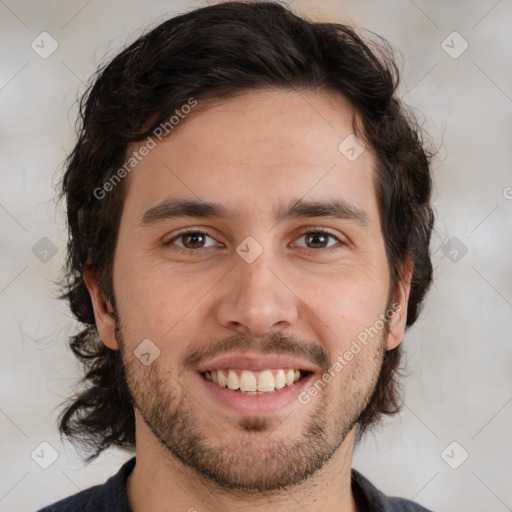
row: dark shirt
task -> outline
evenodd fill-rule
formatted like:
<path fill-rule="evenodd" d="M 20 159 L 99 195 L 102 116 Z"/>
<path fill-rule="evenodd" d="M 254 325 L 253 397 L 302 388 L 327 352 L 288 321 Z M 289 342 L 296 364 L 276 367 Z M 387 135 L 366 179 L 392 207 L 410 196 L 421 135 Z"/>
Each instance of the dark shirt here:
<path fill-rule="evenodd" d="M 108 479 L 105 484 L 92 487 L 39 510 L 38 512 L 132 512 L 127 500 L 126 489 L 126 482 L 135 465 L 135 456 L 123 465 L 117 474 Z M 391 498 L 387 497 L 357 471 L 352 468 L 352 488 L 361 512 L 432 512 L 427 509 L 411 501 L 395 497 Z"/>

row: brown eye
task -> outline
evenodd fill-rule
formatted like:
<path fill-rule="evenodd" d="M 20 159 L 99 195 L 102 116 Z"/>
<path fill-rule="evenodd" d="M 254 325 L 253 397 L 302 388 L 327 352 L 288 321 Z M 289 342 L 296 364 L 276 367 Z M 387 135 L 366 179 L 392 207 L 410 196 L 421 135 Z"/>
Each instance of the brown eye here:
<path fill-rule="evenodd" d="M 190 233 L 179 237 L 182 239 L 184 247 L 192 249 L 201 248 L 205 242 L 205 235 L 201 233 Z"/>
<path fill-rule="evenodd" d="M 215 241 L 208 233 L 201 231 L 190 231 L 182 233 L 166 242 L 165 245 L 176 245 L 184 249 L 194 250 L 195 249 L 200 249 L 208 247 L 215 245 Z M 207 243 L 208 238 L 213 242 Z"/>
<path fill-rule="evenodd" d="M 307 248 L 314 249 L 323 249 L 330 250 L 331 246 L 334 249 L 337 243 L 343 244 L 336 236 L 327 231 L 317 230 L 319 231 L 311 231 L 307 232 L 300 236 L 298 240 L 303 240 Z M 330 242 L 331 239 L 334 243 Z"/>
<path fill-rule="evenodd" d="M 314 233 L 309 233 L 305 235 L 305 240 L 307 244 L 312 244 L 313 248 L 321 248 L 325 247 L 328 242 L 330 235 L 327 235 L 323 233 L 318 233 L 312 232 Z"/>

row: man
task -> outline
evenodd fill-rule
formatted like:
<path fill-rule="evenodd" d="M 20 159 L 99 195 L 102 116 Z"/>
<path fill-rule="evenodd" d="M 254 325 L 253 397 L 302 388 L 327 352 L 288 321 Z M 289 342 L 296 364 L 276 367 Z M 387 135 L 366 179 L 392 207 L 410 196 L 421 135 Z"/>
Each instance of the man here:
<path fill-rule="evenodd" d="M 79 441 L 93 458 L 111 445 L 136 450 L 135 456 L 109 481 L 43 509 L 47 511 L 319 511 L 425 511 L 419 504 L 387 497 L 351 467 L 354 446 L 382 415 L 400 410 L 400 390 L 396 377 L 404 331 L 415 322 L 432 277 L 429 244 L 432 227 L 430 157 L 422 146 L 419 130 L 407 117 L 394 93 L 399 76 L 386 46 L 367 46 L 349 26 L 308 22 L 277 3 L 220 3 L 168 20 L 133 43 L 102 70 L 82 104 L 82 127 L 63 179 L 70 234 L 66 294 L 73 312 L 87 327 L 70 341 L 72 349 L 87 370 L 84 390 L 71 400 L 60 421 L 61 433 Z"/>

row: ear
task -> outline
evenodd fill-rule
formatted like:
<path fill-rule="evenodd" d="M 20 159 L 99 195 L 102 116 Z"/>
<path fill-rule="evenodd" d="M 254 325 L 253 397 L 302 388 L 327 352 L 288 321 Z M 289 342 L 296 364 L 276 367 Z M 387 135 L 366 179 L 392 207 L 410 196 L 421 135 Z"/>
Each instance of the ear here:
<path fill-rule="evenodd" d="M 413 271 L 414 266 L 412 261 L 408 258 L 402 267 L 403 273 L 403 278 L 398 285 L 393 298 L 393 311 L 387 314 L 392 315 L 389 322 L 389 333 L 387 341 L 387 350 L 391 350 L 397 347 L 402 341 L 405 331 L 407 316 L 407 309 Z"/>
<path fill-rule="evenodd" d="M 84 281 L 91 297 L 97 329 L 102 342 L 109 348 L 117 351 L 119 348 L 115 335 L 115 325 L 113 315 L 112 317 L 113 310 L 112 306 L 103 293 L 99 284 L 97 272 L 89 269 L 84 269 Z"/>

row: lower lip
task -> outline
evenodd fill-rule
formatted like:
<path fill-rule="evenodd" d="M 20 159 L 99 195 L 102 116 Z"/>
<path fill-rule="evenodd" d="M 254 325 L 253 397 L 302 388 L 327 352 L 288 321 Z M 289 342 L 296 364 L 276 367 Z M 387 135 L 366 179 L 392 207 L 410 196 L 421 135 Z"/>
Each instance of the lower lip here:
<path fill-rule="evenodd" d="M 201 375 L 198 376 L 206 388 L 218 402 L 240 414 L 251 415 L 259 415 L 278 411 L 295 401 L 301 392 L 313 378 L 314 374 L 310 374 L 295 383 L 291 386 L 286 386 L 276 391 L 255 395 L 245 394 L 241 392 L 222 387 L 207 380 Z"/>

